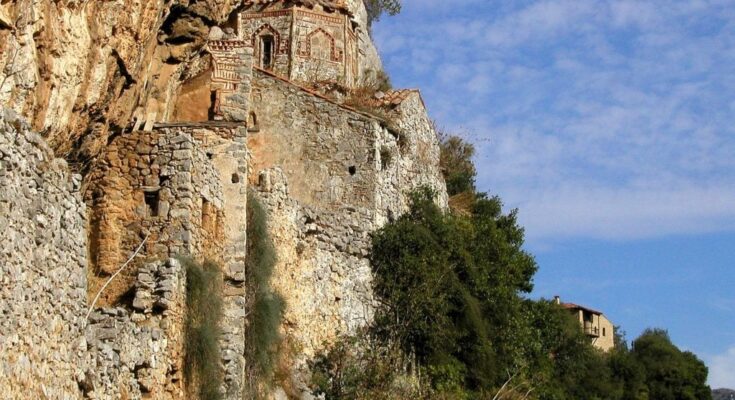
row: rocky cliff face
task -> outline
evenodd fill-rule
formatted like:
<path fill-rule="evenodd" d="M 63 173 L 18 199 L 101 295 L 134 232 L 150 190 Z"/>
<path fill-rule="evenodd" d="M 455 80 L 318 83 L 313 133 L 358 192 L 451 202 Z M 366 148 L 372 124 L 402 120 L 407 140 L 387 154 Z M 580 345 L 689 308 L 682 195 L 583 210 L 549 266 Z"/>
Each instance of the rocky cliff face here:
<path fill-rule="evenodd" d="M 193 397 L 181 370 L 187 341 L 183 336 L 186 274 L 173 255 L 212 259 L 222 267 L 224 302 L 220 366 L 225 375 L 221 390 L 227 399 L 240 399 L 249 355 L 244 353 L 249 299 L 246 278 L 246 206 L 248 189 L 254 191 L 270 215 L 270 232 L 279 257 L 271 284 L 288 302 L 280 333 L 297 353 L 288 360 L 295 396 L 309 397 L 302 380 L 308 359 L 338 337 L 370 322 L 374 305 L 369 261 L 370 233 L 406 210 L 407 193 L 419 184 L 432 186 L 440 192 L 436 202 L 446 205 L 446 192 L 438 166 L 439 152 L 435 133 L 418 91 L 398 91 L 375 101 L 375 115 L 359 111 L 255 65 L 256 46 L 233 33 L 240 12 L 251 0 L 112 0 L 21 0 L 0 2 L 0 227 L 7 227 L 0 240 L 0 391 L 5 398 L 130 398 L 173 399 Z M 345 26 L 357 40 L 358 77 L 381 69 L 379 57 L 365 28 L 366 14 L 362 1 L 349 0 Z M 293 12 L 307 12 L 314 21 L 335 19 L 318 8 Z M 311 52 L 292 53 L 313 61 Z M 296 36 L 291 46 L 301 46 Z"/>
<path fill-rule="evenodd" d="M 41 133 L 59 156 L 87 159 L 96 155 L 104 145 L 112 128 L 125 127 L 135 121 L 167 122 L 171 119 L 182 84 L 196 77 L 208 62 L 202 50 L 212 26 L 234 26 L 236 13 L 242 5 L 243 0 L 125 0 L 103 1 L 73 0 L 19 0 L 0 3 L 0 103 L 10 107 L 29 121 L 34 130 Z M 367 34 L 364 30 L 360 38 L 362 57 L 361 71 L 381 69 L 379 58 Z M 361 1 L 351 0 L 350 5 L 358 23 L 366 26 L 366 14 Z"/>

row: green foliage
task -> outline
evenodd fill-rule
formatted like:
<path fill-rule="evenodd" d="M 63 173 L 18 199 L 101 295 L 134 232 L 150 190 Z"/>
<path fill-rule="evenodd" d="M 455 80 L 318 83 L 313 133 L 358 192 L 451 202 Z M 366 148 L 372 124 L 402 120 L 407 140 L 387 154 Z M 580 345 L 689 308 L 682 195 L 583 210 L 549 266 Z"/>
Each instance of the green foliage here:
<path fill-rule="evenodd" d="M 259 200 L 253 193 L 248 193 L 247 252 L 246 273 L 246 281 L 252 301 L 250 305 L 250 316 L 247 333 L 248 354 L 252 356 L 254 361 L 249 372 L 251 378 L 249 392 L 254 397 L 258 397 L 259 390 L 258 386 L 271 381 L 274 368 L 279 355 L 281 340 L 279 330 L 283 316 L 285 305 L 283 298 L 272 290 L 270 283 L 276 261 L 276 253 L 268 232 L 267 215 Z"/>
<path fill-rule="evenodd" d="M 401 372 L 405 369 L 405 355 L 395 347 L 373 339 L 364 331 L 354 336 L 343 337 L 330 347 L 329 351 L 318 354 L 309 364 L 312 374 L 310 386 L 314 395 L 329 400 L 348 399 L 352 400 L 387 399 L 419 399 L 417 382 Z"/>
<path fill-rule="evenodd" d="M 706 384 L 708 370 L 704 363 L 693 354 L 689 352 L 682 352 L 676 346 L 672 344 L 667 332 L 662 330 L 648 330 L 633 342 L 633 348 L 630 355 L 635 362 L 641 366 L 644 371 L 646 385 L 648 389 L 650 399 L 665 400 L 711 400 L 711 390 Z"/>
<path fill-rule="evenodd" d="M 440 132 L 439 134 L 441 155 L 440 160 L 440 167 L 446 183 L 448 194 L 454 196 L 466 192 L 475 193 L 475 185 L 476 169 L 472 160 L 476 151 L 474 145 L 466 141 L 459 137 Z"/>
<path fill-rule="evenodd" d="M 383 14 L 386 13 L 390 15 L 395 15 L 400 13 L 402 7 L 401 0 L 365 0 L 364 3 L 366 7 L 368 15 L 368 25 L 371 26 L 373 22 L 378 21 Z"/>
<path fill-rule="evenodd" d="M 384 305 L 375 316 L 375 332 L 379 337 L 398 343 L 405 352 L 416 355 L 420 363 L 427 365 L 435 380 L 435 388 L 444 390 L 459 386 L 473 390 L 489 389 L 503 382 L 505 371 L 494 367 L 501 360 L 507 360 L 510 367 L 518 356 L 513 346 L 507 346 L 500 339 L 514 332 L 523 302 L 518 294 L 532 290 L 531 278 L 537 268 L 533 258 L 522 250 L 523 230 L 517 226 L 516 213 L 503 214 L 500 199 L 477 195 L 472 214 L 468 217 L 445 214 L 434 204 L 432 191 L 424 189 L 414 193 L 409 212 L 377 233 L 373 239 L 373 263 L 375 292 Z"/>
<path fill-rule="evenodd" d="M 182 258 L 181 261 L 186 270 L 186 301 L 185 344 L 185 375 L 188 383 L 195 383 L 195 391 L 199 399 L 208 400 L 222 399 L 220 388 L 223 381 L 223 377 L 220 366 L 221 358 L 220 354 L 219 339 L 221 334 L 222 304 L 222 280 L 219 266 L 210 262 L 200 265 L 192 260 Z"/>
<path fill-rule="evenodd" d="M 504 214 L 501 200 L 475 191 L 474 147 L 460 138 L 440 135 L 442 150 L 442 169 L 448 187 L 452 212 L 446 214 L 434 204 L 435 192 L 423 187 L 412 194 L 408 212 L 375 233 L 372 247 L 373 288 L 379 304 L 367 344 L 350 339 L 339 342 L 329 353 L 321 355 L 312 363 L 314 393 L 328 400 L 369 398 L 551 400 L 583 399 L 588 400 L 711 400 L 710 389 L 706 386 L 707 368 L 693 354 L 676 349 L 664 331 L 646 331 L 629 350 L 622 329 L 616 328 L 615 350 L 605 354 L 594 347 L 570 312 L 549 300 L 532 301 L 523 297 L 533 289 L 532 280 L 537 268 L 534 258 L 523 250 L 524 232 L 518 223 L 516 210 Z M 398 359 L 411 359 L 418 363 L 411 376 L 419 383 L 419 390 L 396 395 L 395 384 L 407 369 Z M 461 200 L 462 207 L 452 206 L 452 198 Z"/>
<path fill-rule="evenodd" d="M 426 188 L 413 193 L 410 211 L 374 234 L 372 260 L 374 275 L 374 291 L 381 303 L 375 318 L 373 333 L 387 343 L 397 343 L 405 354 L 414 354 L 429 380 L 433 396 L 455 399 L 492 397 L 502 394 L 503 398 L 523 398 L 531 391 L 533 398 L 547 400 L 582 399 L 601 400 L 708 399 L 709 389 L 705 384 L 708 370 L 692 353 L 682 353 L 659 331 L 650 331 L 637 340 L 632 351 L 628 351 L 623 337 L 616 338 L 619 348 L 608 355 L 594 348 L 577 321 L 568 311 L 549 301 L 529 301 L 521 295 L 532 291 L 532 279 L 536 269 L 534 259 L 523 250 L 523 229 L 518 226 L 516 210 L 503 214 L 501 200 L 475 193 L 469 214 L 445 214 L 433 203 L 434 193 Z"/>

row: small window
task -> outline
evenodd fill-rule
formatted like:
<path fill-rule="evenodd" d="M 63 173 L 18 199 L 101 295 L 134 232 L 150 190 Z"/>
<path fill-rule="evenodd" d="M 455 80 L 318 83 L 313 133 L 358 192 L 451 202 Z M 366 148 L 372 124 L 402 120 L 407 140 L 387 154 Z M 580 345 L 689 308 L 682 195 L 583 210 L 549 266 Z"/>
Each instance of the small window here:
<path fill-rule="evenodd" d="M 265 69 L 272 69 L 273 65 L 273 59 L 275 48 L 275 41 L 273 36 L 269 35 L 261 36 L 261 67 Z"/>
<path fill-rule="evenodd" d="M 144 192 L 144 200 L 146 205 L 147 213 L 147 217 L 157 217 L 159 209 L 158 205 L 159 203 L 159 191 L 148 191 Z"/>
<path fill-rule="evenodd" d="M 258 129 L 258 119 L 256 113 L 251 111 L 249 114 L 248 119 L 248 128 L 257 129 Z"/>
<path fill-rule="evenodd" d="M 354 176 L 356 174 L 357 170 L 355 166 L 350 166 L 348 169 L 348 173 L 349 171 L 350 175 Z"/>
<path fill-rule="evenodd" d="M 602 332 L 603 337 L 606 336 L 606 328 L 603 327 Z"/>

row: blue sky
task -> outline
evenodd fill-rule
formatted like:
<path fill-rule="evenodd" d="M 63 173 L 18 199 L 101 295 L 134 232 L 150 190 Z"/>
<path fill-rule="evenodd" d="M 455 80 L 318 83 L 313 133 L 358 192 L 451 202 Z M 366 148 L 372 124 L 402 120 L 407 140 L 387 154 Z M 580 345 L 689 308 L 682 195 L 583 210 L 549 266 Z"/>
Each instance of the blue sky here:
<path fill-rule="evenodd" d="M 601 309 L 633 339 L 649 326 L 667 328 L 678 346 L 695 352 L 709 364 L 713 387 L 735 386 L 735 0 L 632 1 L 628 0 L 404 0 L 404 12 L 377 24 L 374 35 L 395 87 L 420 87 L 432 115 L 441 125 L 477 144 L 478 188 L 501 196 L 508 207 L 518 208 L 527 233 L 527 248 L 536 255 L 540 268 L 534 297 L 561 295 L 564 299 Z"/>

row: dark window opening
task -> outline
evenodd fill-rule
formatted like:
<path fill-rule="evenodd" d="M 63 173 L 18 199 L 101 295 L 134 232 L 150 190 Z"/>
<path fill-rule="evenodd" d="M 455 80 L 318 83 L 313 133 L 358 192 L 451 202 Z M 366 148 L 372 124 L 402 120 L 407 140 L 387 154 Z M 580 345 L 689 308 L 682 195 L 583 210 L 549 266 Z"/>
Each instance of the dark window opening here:
<path fill-rule="evenodd" d="M 350 166 L 348 169 L 348 170 L 350 174 L 350 175 L 354 176 L 356 173 L 356 167 L 354 166 Z"/>
<path fill-rule="evenodd" d="M 231 182 L 234 184 L 236 184 L 240 182 L 240 178 L 238 174 L 237 173 L 233 173 L 231 178 Z"/>
<path fill-rule="evenodd" d="M 209 120 L 214 120 L 217 115 L 218 109 L 218 96 L 217 91 L 211 91 L 210 94 L 210 107 L 208 111 L 209 116 Z"/>
<path fill-rule="evenodd" d="M 147 213 L 148 217 L 154 217 L 158 216 L 159 209 L 158 204 L 159 206 L 159 191 L 148 191 L 144 193 L 144 200 L 146 205 Z"/>
<path fill-rule="evenodd" d="M 274 37 L 270 35 L 266 35 L 261 37 L 261 67 L 265 69 L 272 69 L 273 65 L 273 58 L 275 47 L 275 42 Z"/>
<path fill-rule="evenodd" d="M 602 335 L 605 336 L 606 336 L 606 328 L 603 327 L 602 331 Z"/>
<path fill-rule="evenodd" d="M 249 113 L 248 124 L 248 128 L 254 129 L 258 129 L 258 121 L 257 116 L 255 112 L 251 112 Z"/>

